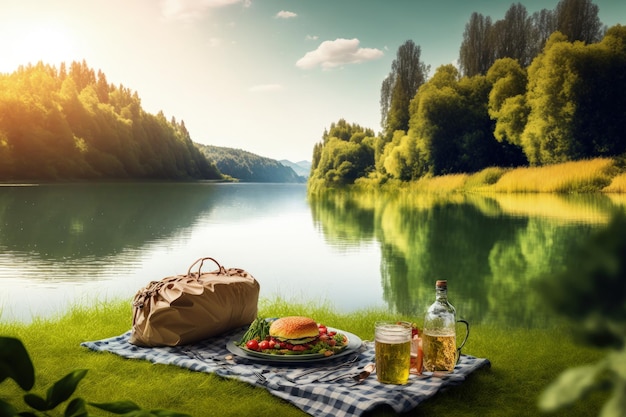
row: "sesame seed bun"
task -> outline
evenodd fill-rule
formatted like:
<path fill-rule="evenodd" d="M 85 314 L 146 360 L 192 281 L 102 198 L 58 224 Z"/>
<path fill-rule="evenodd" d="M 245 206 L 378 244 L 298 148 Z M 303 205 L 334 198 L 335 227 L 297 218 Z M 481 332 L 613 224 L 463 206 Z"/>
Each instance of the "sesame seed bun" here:
<path fill-rule="evenodd" d="M 313 340 L 319 336 L 319 329 L 316 322 L 311 318 L 299 316 L 288 316 L 276 320 L 270 325 L 269 334 L 277 339 L 295 344 L 307 343 Z"/>

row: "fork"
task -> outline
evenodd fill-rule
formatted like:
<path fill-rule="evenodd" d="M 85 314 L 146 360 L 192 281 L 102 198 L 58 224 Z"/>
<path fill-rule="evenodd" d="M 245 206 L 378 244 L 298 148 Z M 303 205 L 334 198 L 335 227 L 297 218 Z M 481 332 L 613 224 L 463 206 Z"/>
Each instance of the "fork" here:
<path fill-rule="evenodd" d="M 232 367 L 234 363 L 232 363 L 227 360 L 220 358 L 215 355 L 206 356 L 202 354 L 191 349 L 185 349 L 182 351 L 190 357 L 190 358 L 199 360 L 205 363 L 214 364 L 225 369 L 228 369 Z"/>
<path fill-rule="evenodd" d="M 356 362 L 359 357 L 358 354 L 353 357 L 347 361 L 337 365 L 331 367 L 321 368 L 316 368 L 314 367 L 308 370 L 299 373 L 293 376 L 284 376 L 289 381 L 295 383 L 295 380 L 307 375 L 317 372 L 326 371 L 333 372 L 344 367 L 350 367 Z M 328 374 L 326 374 L 316 379 L 324 378 Z"/>
<path fill-rule="evenodd" d="M 375 364 L 372 363 L 365 366 L 360 372 L 354 373 L 347 373 L 336 376 L 330 379 L 325 379 L 322 381 L 319 380 L 324 378 L 319 378 L 318 381 L 326 383 L 329 382 L 335 382 L 345 378 L 351 378 L 355 383 L 354 385 L 360 384 L 362 382 L 375 370 Z"/>
<path fill-rule="evenodd" d="M 261 373 L 257 371 L 255 371 L 252 373 L 256 376 L 259 383 L 263 384 L 267 382 L 267 378 Z"/>

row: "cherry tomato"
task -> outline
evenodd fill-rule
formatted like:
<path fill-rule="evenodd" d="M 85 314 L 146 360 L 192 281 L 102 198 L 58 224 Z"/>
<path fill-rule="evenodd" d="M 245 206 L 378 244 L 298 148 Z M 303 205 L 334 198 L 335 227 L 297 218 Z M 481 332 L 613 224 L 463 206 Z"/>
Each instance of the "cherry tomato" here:
<path fill-rule="evenodd" d="M 294 351 L 305 351 L 306 349 L 307 348 L 303 345 L 294 345 L 291 350 Z"/>
<path fill-rule="evenodd" d="M 331 337 L 335 336 L 337 333 L 336 331 L 331 331 L 327 333 L 329 334 L 328 335 Z"/>
<path fill-rule="evenodd" d="M 270 342 L 266 340 L 264 340 L 259 343 L 258 344 L 258 348 L 261 350 L 269 349 L 270 347 Z"/>
<path fill-rule="evenodd" d="M 259 350 L 259 342 L 255 339 L 251 339 L 253 340 L 249 340 L 246 344 L 246 346 L 248 349 L 256 351 Z"/>
<path fill-rule="evenodd" d="M 327 328 L 325 326 L 321 325 L 318 327 L 319 329 L 320 334 L 326 334 L 327 332 Z"/>

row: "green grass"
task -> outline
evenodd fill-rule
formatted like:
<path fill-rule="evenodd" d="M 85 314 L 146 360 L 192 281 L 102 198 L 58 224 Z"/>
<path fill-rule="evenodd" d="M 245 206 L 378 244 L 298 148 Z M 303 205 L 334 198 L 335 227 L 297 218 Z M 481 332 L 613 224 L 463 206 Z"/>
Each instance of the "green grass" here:
<path fill-rule="evenodd" d="M 264 389 L 206 374 L 189 371 L 174 366 L 154 365 L 145 361 L 124 359 L 113 354 L 93 352 L 79 346 L 81 342 L 115 336 L 130 329 L 131 312 L 129 302 L 117 302 L 88 308 L 75 307 L 61 317 L 50 319 L 37 319 L 30 324 L 0 323 L 0 335 L 19 337 L 27 347 L 36 370 L 36 385 L 33 391 L 42 394 L 50 384 L 72 370 L 80 368 L 90 369 L 76 393 L 89 401 L 100 402 L 129 399 L 146 408 L 163 408 L 188 413 L 195 416 L 307 416 L 303 412 L 268 393 Z M 464 352 L 489 359 L 492 363 L 492 368 L 476 371 L 464 384 L 437 395 L 407 415 L 416 416 L 535 416 L 540 414 L 536 408 L 537 396 L 560 372 L 568 367 L 597 361 L 604 352 L 579 346 L 571 341 L 563 329 L 506 329 L 480 325 L 474 325 Z M 305 314 L 327 324 L 350 331 L 367 340 L 373 338 L 373 323 L 380 319 L 400 319 L 421 322 L 415 318 L 390 316 L 387 311 L 367 309 L 348 314 L 338 314 L 331 304 L 295 304 L 278 298 L 271 300 L 261 300 L 259 314 L 263 316 L 282 316 L 292 314 Z M 577 404 L 574 408 L 550 415 L 561 416 L 595 416 L 605 398 L 600 394 Z M 23 393 L 11 380 L 0 384 L 0 397 L 17 404 Z M 396 415 L 389 410 L 376 410 L 375 417 Z"/>

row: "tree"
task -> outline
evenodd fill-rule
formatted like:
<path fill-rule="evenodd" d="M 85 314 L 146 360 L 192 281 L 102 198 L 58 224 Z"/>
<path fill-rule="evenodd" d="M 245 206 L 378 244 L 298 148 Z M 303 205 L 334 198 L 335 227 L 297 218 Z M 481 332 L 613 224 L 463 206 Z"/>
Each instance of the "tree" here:
<path fill-rule="evenodd" d="M 475 12 L 471 15 L 470 20 L 466 25 L 459 55 L 459 67 L 463 75 L 468 76 L 472 76 L 486 73 L 494 60 L 494 51 L 491 43 L 492 25 L 491 17 L 486 17 L 481 14 Z"/>
<path fill-rule="evenodd" d="M 626 152 L 626 143 L 623 138 L 626 127 L 626 74 L 626 27 L 619 25 L 609 29 L 601 42 L 585 46 L 575 58 L 573 64 L 580 81 L 577 85 L 575 91 L 576 108 L 573 120 L 573 138 L 579 153 L 573 156 L 578 159 L 600 156 L 612 157 Z"/>
<path fill-rule="evenodd" d="M 570 42 L 581 41 L 588 44 L 600 41 L 603 35 L 603 26 L 598 15 L 599 7 L 591 2 L 591 0 L 561 0 L 555 8 L 556 30 L 564 34 Z"/>
<path fill-rule="evenodd" d="M 385 149 L 385 155 L 383 159 L 385 172 L 392 177 L 404 181 L 408 181 L 419 178 L 419 153 L 415 135 L 407 136 L 404 131 L 396 131 L 391 141 Z"/>
<path fill-rule="evenodd" d="M 517 59 L 522 67 L 527 67 L 541 51 L 550 35 L 558 30 L 572 42 L 580 40 L 586 43 L 597 43 L 602 37 L 604 29 L 598 17 L 598 7 L 589 0 L 561 0 L 553 11 L 544 9 L 529 16 L 525 7 L 519 3 L 512 4 L 506 13 L 504 19 L 492 23 L 491 18 L 474 12 L 466 26 L 459 54 L 459 67 L 463 75 L 470 76 L 486 73 L 496 59 L 507 58 Z"/>
<path fill-rule="evenodd" d="M 517 3 L 512 5 L 507 11 L 503 20 L 497 21 L 492 28 L 492 42 L 494 49 L 494 60 L 496 59 L 508 57 L 516 60 L 524 67 L 528 66 L 534 57 L 531 53 L 532 49 L 530 43 L 532 38 L 531 35 L 531 20 L 528 15 L 526 8 L 521 3 Z M 480 72 L 483 74 L 487 72 Z"/>
<path fill-rule="evenodd" d="M 574 86 L 578 81 L 576 73 L 572 71 L 570 50 L 572 46 L 561 32 L 556 32 L 549 39 L 543 52 L 535 60 L 528 70 L 529 81 L 528 85 L 527 100 L 530 110 L 527 123 L 521 137 L 522 145 L 531 165 L 565 162 L 571 159 L 573 152 L 571 140 L 572 134 L 572 124 L 575 108 L 575 101 L 573 96 Z"/>
<path fill-rule="evenodd" d="M 396 130 L 408 130 L 409 114 L 409 104 L 419 88 L 426 80 L 430 67 L 420 61 L 421 48 L 411 40 L 407 40 L 397 51 L 396 59 L 393 61 L 391 71 L 382 84 L 380 101 L 381 109 L 381 125 L 384 131 L 384 137 L 390 140 Z"/>
<path fill-rule="evenodd" d="M 533 58 L 537 56 L 544 47 L 551 34 L 556 31 L 556 18 L 554 10 L 542 9 L 541 11 L 533 13 L 530 19 L 531 21 L 531 38 L 529 55 Z"/>
<path fill-rule="evenodd" d="M 3 157 L 0 178 L 7 180 L 43 180 L 109 178 L 177 179 L 206 178 L 221 178 L 220 174 L 195 147 L 184 124 L 171 124 L 142 110 L 138 95 L 123 87 L 115 87 L 107 83 L 104 73 L 99 70 L 98 75 L 83 62 L 72 62 L 68 70 L 64 64 L 59 71 L 52 66 L 41 63 L 21 67 L 13 74 L 0 74 L 0 153 Z"/>
<path fill-rule="evenodd" d="M 411 116 L 409 137 L 414 137 L 417 150 L 417 160 L 410 170 L 414 179 L 427 174 L 437 175 L 474 172 L 490 166 L 514 166 L 523 163 L 523 156 L 519 147 L 496 141 L 493 135 L 493 122 L 489 116 L 487 106 L 491 85 L 485 76 L 460 77 L 458 70 L 452 65 L 446 65 L 438 68 L 435 74 L 418 92 L 411 104 Z M 400 146 L 409 146 L 411 141 L 399 141 Z M 414 154 L 403 151 L 397 156 L 408 155 L 415 158 Z M 392 156 L 392 150 L 385 150 Z"/>
<path fill-rule="evenodd" d="M 487 73 L 487 80 L 491 83 L 492 87 L 489 94 L 488 111 L 491 118 L 496 121 L 494 133 L 495 138 L 501 142 L 505 141 L 515 145 L 521 146 L 521 135 L 526 124 L 529 110 L 525 99 L 527 76 L 525 71 L 516 60 L 509 58 L 503 58 L 495 62 Z"/>
<path fill-rule="evenodd" d="M 528 120 L 521 137 L 521 143 L 531 164 L 536 165 L 561 162 L 601 156 L 616 156 L 626 151 L 626 144 L 623 140 L 623 132 L 626 128 L 626 99 L 623 94 L 626 84 L 624 69 L 626 65 L 626 29 L 619 25 L 610 29 L 600 43 L 585 45 L 582 41 L 571 43 L 558 31 L 549 39 L 544 50 L 528 69 L 528 88 L 526 99 L 529 109 Z"/>
<path fill-rule="evenodd" d="M 374 132 L 370 129 L 364 128 L 357 124 L 351 124 L 342 119 L 336 123 L 332 123 L 330 129 L 324 131 L 321 143 L 314 145 L 314 160 L 312 167 L 310 179 L 321 181 L 326 184 L 351 184 L 358 178 L 367 176 L 369 172 L 374 171 L 375 161 L 375 152 L 374 147 L 375 143 Z"/>

